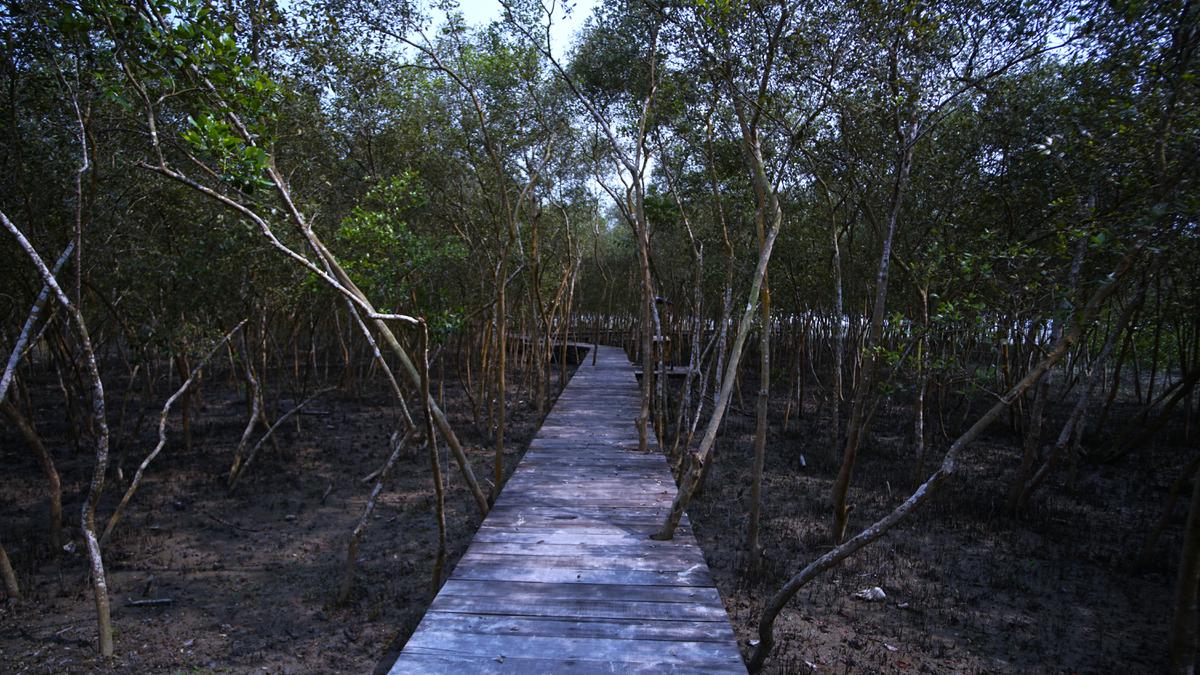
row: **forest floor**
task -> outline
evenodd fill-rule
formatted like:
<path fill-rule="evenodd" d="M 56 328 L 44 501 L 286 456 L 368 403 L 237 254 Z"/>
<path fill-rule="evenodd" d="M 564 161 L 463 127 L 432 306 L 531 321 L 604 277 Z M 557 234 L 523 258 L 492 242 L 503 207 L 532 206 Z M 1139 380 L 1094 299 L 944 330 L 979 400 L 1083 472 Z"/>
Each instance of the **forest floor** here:
<path fill-rule="evenodd" d="M 1162 433 L 1158 442 L 1115 465 L 1081 466 L 1072 489 L 1061 474 L 1044 486 L 1027 517 L 1005 516 L 1005 496 L 1019 460 L 1021 439 L 999 421 L 965 454 L 963 464 L 946 489 L 892 532 L 800 591 L 776 621 L 776 645 L 767 673 L 1155 673 L 1167 670 L 1167 637 L 1175 575 L 1188 501 L 1186 489 L 1147 567 L 1133 565 L 1148 532 L 1160 518 L 1171 485 L 1197 449 Z M 838 468 L 830 448 L 828 411 L 812 410 L 782 430 L 783 404 L 776 401 L 764 475 L 763 572 L 757 581 L 746 580 L 744 547 L 754 435 L 754 413 L 730 414 L 704 493 L 688 509 L 745 655 L 749 655 L 763 605 L 789 577 L 829 549 L 830 493 Z M 897 506 L 915 488 L 911 409 L 883 404 L 861 454 L 851 493 L 850 537 Z M 853 598 L 854 592 L 879 586 L 887 600 L 872 603 Z M 1051 413 L 1045 428 L 1048 437 L 1056 433 L 1061 420 Z M 937 451 L 927 460 L 927 472 L 936 469 L 942 455 Z M 758 385 L 747 378 L 743 389 L 756 392 Z M 753 411 L 753 401 L 748 397 L 742 409 Z"/>
<path fill-rule="evenodd" d="M 95 621 L 77 529 L 74 552 L 52 557 L 46 549 L 44 479 L 30 453 L 6 427 L 0 436 L 0 529 L 28 598 L 0 605 L 0 671 L 18 673 L 123 672 L 366 672 L 387 666 L 419 621 L 430 599 L 429 580 L 436 535 L 425 454 L 403 459 L 386 488 L 360 551 L 358 593 L 348 608 L 330 603 L 341 577 L 347 539 L 371 487 L 359 481 L 383 462 L 393 421 L 386 390 L 328 394 L 280 436 L 281 453 L 266 453 L 232 496 L 222 482 L 244 420 L 244 400 L 209 382 L 190 453 L 184 451 L 176 429 L 106 550 L 117 654 L 108 664 L 95 657 Z M 1162 672 L 1166 666 L 1166 632 L 1187 495 L 1179 501 L 1148 568 L 1131 563 L 1162 509 L 1170 485 L 1195 451 L 1169 435 L 1119 464 L 1081 468 L 1072 490 L 1060 479 L 1045 487 L 1026 518 L 1005 516 L 1003 503 L 1021 440 L 1001 421 L 971 448 L 957 477 L 930 504 L 881 540 L 804 589 L 779 618 L 769 673 Z M 763 574 L 748 581 L 740 533 L 745 532 L 754 421 L 750 414 L 731 412 L 707 486 L 688 510 L 744 652 L 749 653 L 762 605 L 787 577 L 828 549 L 829 492 L 837 467 L 830 452 L 828 411 L 809 409 L 783 427 L 782 401 L 776 400 L 764 479 Z M 882 405 L 855 474 L 851 534 L 894 507 L 914 487 L 910 409 L 890 401 Z M 448 467 L 448 570 L 465 550 L 481 519 L 452 462 Z M 467 419 L 464 393 L 448 381 L 445 402 L 482 482 L 490 473 L 491 447 Z M 512 392 L 506 468 L 510 473 L 540 423 L 521 391 Z M 58 452 L 69 521 L 75 522 L 92 458 Z M 149 429 L 137 443 L 126 442 L 124 466 L 127 476 L 153 442 Z M 53 448 L 66 448 L 65 419 L 39 429 Z M 853 593 L 878 585 L 888 594 L 882 603 L 854 600 Z M 133 607 L 129 600 L 172 598 L 168 607 Z M 120 488 L 110 482 L 101 515 L 110 513 Z M 48 391 L 39 406 L 56 406 Z M 1053 411 L 1045 428 L 1056 429 Z"/>
<path fill-rule="evenodd" d="M 386 389 L 373 385 L 363 394 L 330 393 L 309 405 L 297 426 L 289 421 L 279 429 L 279 454 L 267 447 L 232 495 L 223 482 L 246 418 L 244 396 L 214 380 L 205 386 L 203 407 L 193 425 L 193 449 L 185 453 L 176 421 L 168 445 L 150 469 L 105 551 L 117 654 L 107 663 L 96 656 L 95 612 L 85 574 L 86 556 L 76 526 L 71 553 L 51 556 L 44 536 L 48 514 L 44 476 L 20 439 L 4 424 L 0 431 L 0 531 L 23 587 L 24 601 L 0 603 L 0 673 L 369 672 L 391 662 L 428 607 L 436 534 L 428 457 L 424 451 L 400 461 L 380 498 L 359 552 L 357 593 L 349 607 L 332 606 L 345 562 L 347 538 L 359 518 L 373 483 L 359 482 L 384 462 L 395 419 Z M 443 446 L 443 472 L 447 477 L 448 571 L 464 551 L 482 519 L 455 465 Z M 486 493 L 494 455 L 491 446 L 469 420 L 469 402 L 449 377 L 443 406 L 471 457 L 475 473 Z M 516 374 L 510 391 L 505 473 L 509 475 L 541 423 Z M 78 524 L 78 510 L 94 460 L 86 454 L 55 453 L 64 482 L 64 510 L 69 523 Z M 58 405 L 48 391 L 35 396 L 41 434 L 50 448 L 66 448 L 65 420 L 53 428 L 43 422 Z M 124 472 L 128 478 L 155 441 L 151 433 L 161 401 L 149 404 L 147 430 L 137 442 L 125 442 Z M 102 525 L 125 487 L 110 480 L 99 512 Z M 130 600 L 171 598 L 167 606 L 130 606 Z"/>

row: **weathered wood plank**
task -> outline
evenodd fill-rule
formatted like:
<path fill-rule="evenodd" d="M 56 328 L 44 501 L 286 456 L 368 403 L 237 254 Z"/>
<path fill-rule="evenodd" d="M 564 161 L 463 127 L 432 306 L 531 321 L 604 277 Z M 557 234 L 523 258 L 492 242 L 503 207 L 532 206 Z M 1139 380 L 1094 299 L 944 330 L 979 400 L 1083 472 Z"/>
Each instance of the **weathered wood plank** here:
<path fill-rule="evenodd" d="M 618 498 L 607 498 L 591 497 L 584 495 L 577 497 L 567 495 L 553 496 L 544 496 L 522 495 L 520 503 L 527 505 L 549 507 L 563 507 L 568 508 L 582 504 L 586 506 L 611 507 L 618 508 L 629 504 L 648 507 L 658 504 L 662 500 L 649 497 L 632 496 L 625 500 Z"/>
<path fill-rule="evenodd" d="M 695 602 L 716 606 L 721 605 L 721 599 L 715 588 L 707 587 L 633 586 L 618 586 L 598 584 L 558 584 L 514 582 L 502 585 L 462 579 L 450 579 L 444 584 L 440 594 L 455 596 L 484 597 L 506 597 L 511 594 L 520 594 L 545 599 L 573 599 L 580 600 L 609 598 L 615 593 L 630 601 L 671 602 Z"/>
<path fill-rule="evenodd" d="M 566 532 L 554 529 L 540 531 L 523 529 L 515 532 L 510 528 L 480 528 L 473 540 L 474 542 L 497 543 L 543 543 L 577 545 L 605 545 L 638 544 L 645 538 L 645 534 L 607 530 L 577 530 Z"/>
<path fill-rule="evenodd" d="M 501 553 L 481 550 L 485 547 L 470 547 L 458 564 L 471 564 L 517 566 L 523 568 L 541 570 L 567 569 L 578 570 L 637 570 L 683 574 L 692 574 L 695 567 L 705 567 L 703 556 L 696 553 L 689 553 L 683 550 L 664 550 L 636 555 L 595 555 L 583 553 L 568 555 L 552 555 Z"/>
<path fill-rule="evenodd" d="M 592 660 L 529 658 L 498 656 L 483 658 L 476 654 L 454 655 L 418 653 L 417 649 L 410 653 L 406 648 L 391 673 L 410 675 L 451 674 L 468 673 L 483 675 L 523 673 L 598 675 L 617 673 L 631 675 L 657 675 L 661 673 L 684 675 L 730 671 L 727 665 L 702 663 L 616 662 Z"/>
<path fill-rule="evenodd" d="M 601 505 L 551 506 L 532 504 L 502 504 L 498 502 L 494 510 L 496 518 L 490 525 L 497 525 L 510 523 L 517 526 L 532 522 L 558 522 L 564 524 L 572 522 L 607 524 L 659 524 L 670 505 L 633 506 L 625 505 L 605 506 Z"/>
<path fill-rule="evenodd" d="M 534 567 L 517 568 L 509 564 L 497 562 L 460 562 L 453 572 L 458 578 L 504 582 L 513 581 L 526 581 L 552 583 L 579 583 L 633 585 L 667 585 L 680 586 L 709 585 L 713 583 L 707 567 L 699 565 L 677 570 L 615 569 L 557 567 L 548 568 Z"/>
<path fill-rule="evenodd" d="M 513 657 L 584 661 L 604 661 L 612 663 L 635 663 L 686 664 L 697 661 L 713 665 L 725 663 L 726 667 L 741 665 L 740 653 L 721 644 L 709 642 L 687 642 L 566 637 L 562 636 L 496 635 L 457 632 L 446 630 L 418 630 L 406 645 L 405 651 L 412 650 L 423 654 L 459 656 L 465 653 L 491 655 L 493 659 Z"/>
<path fill-rule="evenodd" d="M 585 361 L 557 402 L 486 519 L 393 666 L 391 673 L 507 673 L 511 672 L 650 673 L 746 672 L 721 599 L 685 515 L 673 542 L 659 542 L 648 538 L 660 525 L 677 490 L 664 458 L 657 451 L 639 452 L 633 423 L 640 401 L 630 365 L 620 349 L 600 347 L 597 367 Z"/>
<path fill-rule="evenodd" d="M 584 495 L 605 495 L 618 498 L 630 495 L 670 498 L 676 493 L 673 485 L 669 487 L 657 481 L 646 479 L 637 479 L 624 483 L 612 478 L 602 478 L 583 486 L 574 485 L 563 479 L 554 477 L 546 478 L 534 476 L 526 476 L 519 480 L 511 481 L 505 487 L 509 500 L 518 501 L 518 497 L 528 494 L 539 496 Z M 614 494 L 614 490 L 620 490 L 619 494 Z M 655 500 L 655 505 L 661 502 Z"/>
<path fill-rule="evenodd" d="M 671 622 L 690 621 L 725 622 L 727 618 L 723 609 L 698 603 L 634 601 L 589 599 L 546 599 L 536 595 L 514 594 L 510 597 L 471 597 L 439 595 L 429 611 L 480 615 L 529 616 L 552 618 L 593 619 L 629 619 L 644 622 L 667 621 Z"/>
<path fill-rule="evenodd" d="M 641 515 L 624 512 L 615 512 L 607 519 L 586 516 L 555 518 L 551 516 L 534 514 L 517 514 L 482 525 L 481 528 L 502 529 L 514 532 L 577 532 L 583 530 L 607 531 L 614 534 L 623 533 L 648 538 L 662 522 L 654 513 Z M 677 532 L 676 539 L 681 534 L 690 534 L 690 528 L 685 525 L 683 533 Z"/>
<path fill-rule="evenodd" d="M 470 546 L 470 552 L 477 553 L 558 557 L 571 555 L 601 558 L 614 557 L 657 558 L 664 556 L 688 560 L 692 563 L 703 561 L 703 555 L 698 549 L 669 542 L 654 542 L 654 546 L 647 546 L 636 540 L 620 544 L 604 543 L 587 543 L 583 544 L 548 542 L 543 539 L 532 542 L 489 542 L 476 539 Z"/>
<path fill-rule="evenodd" d="M 576 617 L 522 616 L 483 614 L 445 613 L 430 609 L 428 627 L 462 632 L 488 634 L 553 636 L 637 640 L 663 640 L 693 642 L 732 642 L 731 631 L 725 615 L 718 621 L 681 620 L 675 621 L 634 618 L 594 618 Z"/>

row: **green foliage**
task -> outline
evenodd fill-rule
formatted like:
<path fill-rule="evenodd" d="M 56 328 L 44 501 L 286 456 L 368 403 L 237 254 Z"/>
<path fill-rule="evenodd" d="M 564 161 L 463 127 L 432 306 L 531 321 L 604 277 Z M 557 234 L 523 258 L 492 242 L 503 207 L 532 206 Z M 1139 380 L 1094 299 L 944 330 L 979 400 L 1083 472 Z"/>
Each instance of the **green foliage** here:
<path fill-rule="evenodd" d="M 737 108 L 757 119 L 756 138 L 779 189 L 785 221 L 769 276 L 778 316 L 833 315 L 834 237 L 839 247 L 843 313 L 855 320 L 870 305 L 902 143 L 896 129 L 911 122 L 921 131 L 900 206 L 887 303 L 889 347 L 872 355 L 903 373 L 919 366 L 905 339 L 960 344 L 1005 337 L 1033 322 L 1063 318 L 1126 250 L 1174 228 L 1192 228 L 1170 246 L 1141 323 L 1196 314 L 1196 250 L 1197 64 L 1177 4 L 1123 3 L 1054 8 L 1048 2 L 816 3 L 785 16 L 782 4 L 753 0 L 700 0 L 678 3 L 603 2 L 565 65 L 568 76 L 631 149 L 655 62 L 655 92 L 647 119 L 650 178 L 646 199 L 655 283 L 681 316 L 699 285 L 706 320 L 720 312 L 729 266 L 735 298 L 744 291 L 756 257 L 755 200 Z M 596 172 L 625 199 L 604 138 L 542 54 L 510 23 L 476 28 L 454 19 L 424 42 L 408 30 L 427 23 L 408 2 L 83 1 L 25 4 L 0 16 L 10 50 L 0 75 L 5 107 L 0 118 L 0 204 L 47 254 L 72 237 L 79 149 L 72 93 L 88 118 L 92 172 L 86 176 L 87 283 L 118 309 L 123 345 L 156 354 L 212 336 L 203 322 L 225 323 L 266 307 L 284 316 L 315 306 L 343 311 L 341 299 L 269 251 L 256 229 L 230 211 L 136 167 L 157 162 L 145 120 L 151 109 L 167 163 L 264 215 L 293 250 L 307 250 L 266 177 L 272 166 L 285 178 L 300 210 L 380 308 L 429 317 L 436 334 L 487 318 L 504 247 L 509 244 L 510 320 L 529 309 L 531 291 L 552 298 L 573 255 L 582 258 L 576 306 L 635 316 L 639 293 L 635 239 L 592 179 Z M 930 356 L 933 371 L 971 387 L 995 375 L 953 349 Z M 19 269 L 0 278 L 5 314 L 16 316 L 36 283 Z M 511 18 L 538 38 L 539 2 L 513 2 Z M 1067 49 L 1031 56 L 1038 35 L 1072 41 Z M 1067 281 L 1079 241 L 1087 243 L 1078 290 Z M 1161 353 L 1176 356 L 1188 322 L 1162 341 Z M 704 270 L 695 270 L 684 214 L 704 254 Z M 395 48 L 397 37 L 408 36 L 437 56 Z M 783 27 L 766 80 L 768 43 L 777 25 Z M 1140 358 L 1154 348 L 1143 330 L 1132 342 Z M 525 198 L 513 211 L 514 242 L 505 207 Z M 538 222 L 537 266 L 532 248 L 533 223 Z"/>
<path fill-rule="evenodd" d="M 213 162 L 218 169 L 222 180 L 248 194 L 260 187 L 269 187 L 271 183 L 265 172 L 269 165 L 269 155 L 261 148 L 247 143 L 240 135 L 236 134 L 229 123 L 206 114 L 198 120 L 188 116 L 188 129 L 181 134 L 182 139 L 191 146 L 194 151 Z"/>
<path fill-rule="evenodd" d="M 439 284 L 443 276 L 437 272 L 452 270 L 467 257 L 467 251 L 459 241 L 442 233 L 416 231 L 408 223 L 409 218 L 427 204 L 416 173 L 406 172 L 379 181 L 341 223 L 336 233 L 335 242 L 342 262 L 357 285 L 389 311 L 400 308 L 416 298 L 418 306 L 436 308 L 436 315 L 427 316 L 432 330 L 443 330 L 453 325 L 461 307 L 447 306 L 449 295 Z"/>

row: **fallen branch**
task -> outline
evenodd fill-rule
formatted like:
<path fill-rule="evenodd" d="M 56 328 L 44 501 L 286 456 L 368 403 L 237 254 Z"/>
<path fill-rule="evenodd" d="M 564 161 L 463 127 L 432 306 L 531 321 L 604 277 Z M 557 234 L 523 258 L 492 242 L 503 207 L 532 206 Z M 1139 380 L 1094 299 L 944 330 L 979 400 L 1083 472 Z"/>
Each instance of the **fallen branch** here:
<path fill-rule="evenodd" d="M 175 602 L 173 598 L 154 598 L 156 599 L 133 600 L 131 599 L 126 601 L 125 606 L 130 607 L 144 607 L 165 606 L 173 604 Z"/>

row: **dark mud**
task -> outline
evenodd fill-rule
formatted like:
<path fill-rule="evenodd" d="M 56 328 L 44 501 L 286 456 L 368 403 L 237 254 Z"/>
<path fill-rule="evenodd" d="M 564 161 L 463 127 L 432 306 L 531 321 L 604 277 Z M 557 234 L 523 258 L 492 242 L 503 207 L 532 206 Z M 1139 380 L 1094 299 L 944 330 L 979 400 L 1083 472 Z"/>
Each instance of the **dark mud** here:
<path fill-rule="evenodd" d="M 64 509 L 71 527 L 73 552 L 54 555 L 47 549 L 45 480 L 31 453 L 7 425 L 0 429 L 0 531 L 23 586 L 25 600 L 0 603 L 0 673 L 138 672 L 371 672 L 408 638 L 428 606 L 436 537 L 430 469 L 425 451 L 401 460 L 383 493 L 359 551 L 358 589 L 348 607 L 332 604 L 341 578 L 348 535 L 359 518 L 372 485 L 360 480 L 383 464 L 396 417 L 384 388 L 369 382 L 360 393 L 328 393 L 280 429 L 278 453 L 268 443 L 234 494 L 227 492 L 224 479 L 245 420 L 245 399 L 221 378 L 207 382 L 190 453 L 183 447 L 176 415 L 169 444 L 152 467 L 105 550 L 117 653 L 108 663 L 96 657 L 94 608 L 85 575 L 86 561 L 78 531 L 78 511 L 92 466 L 91 456 L 71 452 L 64 425 L 47 412 L 58 405 L 52 391 L 35 391 L 40 433 L 54 453 L 64 480 Z M 448 570 L 463 553 L 481 518 L 456 466 L 443 448 L 443 472 L 447 476 Z M 476 475 L 486 492 L 494 455 L 493 446 L 471 420 L 470 404 L 453 376 L 444 387 L 444 408 L 469 452 Z M 510 474 L 540 423 L 519 372 L 511 380 L 505 465 Z M 152 427 L 161 401 L 147 404 L 148 427 L 136 442 L 125 442 L 123 468 L 128 478 L 154 442 Z M 125 487 L 113 473 L 99 512 L 105 520 Z M 132 607 L 130 601 L 168 598 L 166 606 Z M 295 403 L 277 401 L 278 411 Z"/>
<path fill-rule="evenodd" d="M 349 607 L 332 606 L 348 536 L 371 488 L 360 480 L 383 462 L 394 417 L 384 389 L 328 395 L 282 432 L 279 452 L 268 450 L 233 496 L 223 482 L 244 418 L 244 401 L 215 381 L 208 383 L 191 453 L 184 450 L 177 429 L 106 551 L 118 654 L 108 663 L 96 659 L 94 617 L 77 530 L 75 552 L 54 556 L 46 549 L 44 479 L 31 455 L 7 427 L 0 436 L 0 529 L 28 598 L 0 605 L 0 672 L 368 672 L 388 663 L 419 621 L 430 599 L 429 584 L 436 535 L 425 455 L 402 459 L 382 498 L 360 551 L 358 590 Z M 1187 495 L 1170 511 L 1168 528 L 1144 566 L 1133 562 L 1162 512 L 1169 488 L 1196 449 L 1171 429 L 1120 463 L 1060 472 L 1021 518 L 1004 513 L 1004 496 L 1019 459 L 1020 437 L 1000 422 L 970 449 L 956 478 L 925 509 L 797 595 L 776 623 L 777 644 L 768 673 L 1079 673 L 1162 672 L 1166 667 L 1166 635 Z M 764 481 L 763 561 L 761 576 L 748 578 L 743 550 L 754 424 L 751 414 L 731 412 L 706 489 L 689 510 L 744 652 L 749 654 L 763 604 L 788 577 L 828 549 L 829 493 L 837 468 L 829 437 L 829 409 L 810 406 L 783 426 L 784 402 L 775 400 Z M 854 477 L 852 533 L 896 506 L 916 484 L 910 412 L 901 401 L 883 403 Z M 70 451 L 63 421 L 47 415 L 42 431 L 64 474 L 67 516 L 75 522 L 91 459 Z M 461 555 L 481 520 L 455 466 L 444 457 L 448 485 L 449 565 Z M 451 377 L 445 388 L 446 406 L 482 481 L 491 474 L 492 446 L 469 418 L 470 403 Z M 517 374 L 512 382 L 506 471 L 511 471 L 540 423 Z M 125 448 L 127 475 L 154 441 L 148 432 Z M 854 592 L 878 585 L 888 596 L 882 603 L 855 600 Z M 928 467 L 935 467 L 950 438 L 936 433 Z M 132 607 L 128 601 L 171 597 L 168 607 Z M 110 513 L 120 489 L 111 483 L 101 513 Z M 1058 429 L 1052 410 L 1046 433 Z M 48 390 L 41 405 L 55 405 Z"/>
<path fill-rule="evenodd" d="M 1020 458 L 1021 439 L 999 422 L 968 453 L 953 482 L 926 507 L 877 542 L 800 591 L 776 622 L 776 645 L 767 673 L 1101 673 L 1164 672 L 1167 668 L 1167 633 L 1188 490 L 1171 512 L 1170 524 L 1146 565 L 1134 565 L 1147 534 L 1162 514 L 1169 487 L 1196 452 L 1177 434 L 1167 434 L 1116 466 L 1080 465 L 1073 486 L 1064 470 L 1043 488 L 1029 513 L 1016 519 L 1005 513 L 1005 495 Z M 787 579 L 829 549 L 830 491 L 838 467 L 831 449 L 829 410 L 808 409 L 783 429 L 783 402 L 775 402 L 764 476 L 763 573 L 756 581 L 745 578 L 744 534 L 748 509 L 754 418 L 734 413 L 720 442 L 706 490 L 690 509 L 696 532 L 719 585 L 744 653 L 748 656 L 763 605 Z M 890 511 L 911 493 L 916 484 L 910 409 L 886 401 L 861 454 L 851 493 L 851 535 Z M 885 602 L 854 600 L 854 592 L 877 586 L 887 593 Z M 1047 437 L 1058 430 L 1053 414 L 1046 423 Z M 931 472 L 942 459 L 937 451 L 926 463 Z M 938 437 L 936 450 L 944 451 L 951 439 Z"/>

